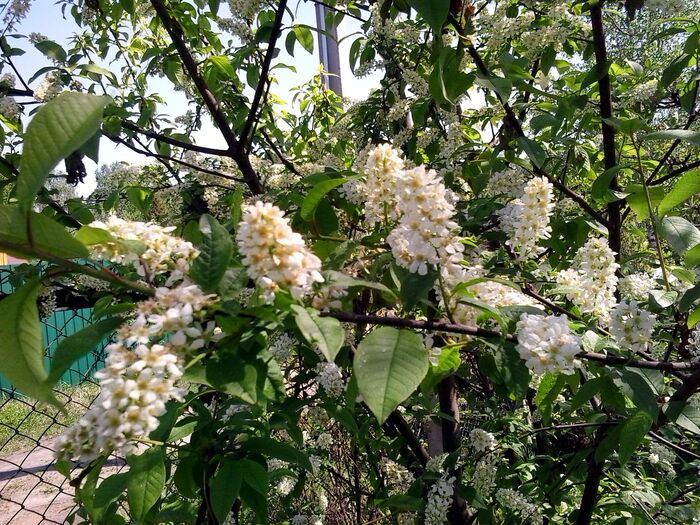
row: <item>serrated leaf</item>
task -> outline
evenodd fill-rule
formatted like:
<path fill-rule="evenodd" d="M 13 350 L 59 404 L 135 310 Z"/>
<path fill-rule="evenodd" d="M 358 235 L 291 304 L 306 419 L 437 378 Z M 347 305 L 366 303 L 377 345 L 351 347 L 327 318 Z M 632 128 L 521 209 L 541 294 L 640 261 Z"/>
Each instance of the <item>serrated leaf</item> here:
<path fill-rule="evenodd" d="M 215 291 L 225 274 L 229 264 L 234 248 L 233 241 L 227 229 L 222 226 L 215 218 L 207 214 L 201 216 L 199 223 L 202 240 L 199 246 L 199 254 L 192 264 L 190 275 L 195 282 L 208 292 Z"/>
<path fill-rule="evenodd" d="M 141 523 L 148 513 L 154 506 L 160 498 L 165 486 L 166 473 L 165 468 L 165 456 L 161 448 L 154 447 L 147 450 L 140 455 L 127 457 L 127 462 L 129 469 L 127 483 L 127 499 L 131 517 Z"/>
<path fill-rule="evenodd" d="M 618 457 L 621 465 L 625 465 L 633 455 L 635 451 L 641 443 L 653 424 L 653 419 L 645 412 L 640 410 L 630 417 L 622 426 L 621 432 L 623 437 L 619 443 Z"/>
<path fill-rule="evenodd" d="M 38 311 L 36 302 L 41 280 L 36 278 L 27 282 L 15 292 L 0 301 L 0 372 L 16 387 L 23 393 L 39 400 L 56 404 L 50 387 L 46 382 L 48 375 L 44 365 L 44 348 Z"/>
<path fill-rule="evenodd" d="M 304 338 L 310 345 L 317 346 L 324 356 L 329 362 L 333 362 L 336 356 L 342 347 L 345 337 L 344 330 L 340 322 L 336 319 L 328 317 L 320 317 L 317 311 L 297 305 L 292 305 L 293 312 L 296 324 Z"/>
<path fill-rule="evenodd" d="M 675 182 L 672 189 L 663 199 L 659 205 L 658 212 L 658 216 L 662 217 L 674 208 L 700 192 L 700 170 L 693 170 L 683 175 L 680 179 Z"/>
<path fill-rule="evenodd" d="M 243 473 L 239 466 L 238 462 L 225 457 L 218 470 L 210 482 L 210 504 L 213 512 L 219 523 L 224 523 L 226 518 L 230 513 L 234 503 L 238 497 L 243 478 L 242 477 Z"/>
<path fill-rule="evenodd" d="M 51 363 L 51 370 L 47 381 L 49 385 L 54 385 L 76 360 L 96 348 L 103 340 L 107 336 L 111 333 L 124 322 L 121 318 L 116 317 L 99 321 L 61 340 L 53 356 Z"/>
<path fill-rule="evenodd" d="M 30 122 L 24 135 L 23 150 L 16 187 L 16 196 L 23 209 L 29 209 L 36 195 L 42 187 L 52 169 L 62 160 L 78 149 L 96 133 L 100 126 L 104 107 L 111 101 L 110 97 L 71 92 L 62 93 L 41 108 Z"/>
<path fill-rule="evenodd" d="M 354 357 L 354 373 L 359 391 L 365 402 L 381 425 L 394 409 L 414 392 L 426 375 L 429 367 L 428 355 L 420 336 L 414 332 L 387 327 L 382 327 L 373 331 L 359 344 Z"/>
<path fill-rule="evenodd" d="M 673 250 L 679 255 L 683 255 L 692 247 L 700 243 L 700 230 L 687 220 L 680 217 L 672 216 L 663 218 L 660 223 L 660 234 L 670 245 Z"/>

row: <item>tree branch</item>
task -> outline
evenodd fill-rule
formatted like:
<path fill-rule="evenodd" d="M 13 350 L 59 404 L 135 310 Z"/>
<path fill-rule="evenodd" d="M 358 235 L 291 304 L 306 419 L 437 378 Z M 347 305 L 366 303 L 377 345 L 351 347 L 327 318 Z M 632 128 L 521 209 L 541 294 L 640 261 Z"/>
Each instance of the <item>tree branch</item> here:
<path fill-rule="evenodd" d="M 214 94 L 207 85 L 199 71 L 196 61 L 188 49 L 183 39 L 183 30 L 177 21 L 171 15 L 163 0 L 150 0 L 159 19 L 168 33 L 182 61 L 183 66 L 194 83 L 217 127 L 221 133 L 228 146 L 228 156 L 236 162 L 249 188 L 253 194 L 260 194 L 264 192 L 262 184 L 251 163 L 230 127 L 226 116 Z"/>
<path fill-rule="evenodd" d="M 155 140 L 175 146 L 183 149 L 210 155 L 221 156 L 229 156 L 227 151 L 219 149 L 205 147 L 185 142 L 148 130 L 142 128 L 126 120 L 122 120 L 122 127 L 146 136 Z"/>
<path fill-rule="evenodd" d="M 251 131 L 256 120 L 268 79 L 271 65 L 277 41 L 281 32 L 281 28 L 286 7 L 287 0 L 281 0 L 279 4 L 273 24 L 270 38 L 261 69 L 260 75 L 254 96 L 248 116 L 240 136 L 239 147 L 244 148 L 248 140 Z"/>

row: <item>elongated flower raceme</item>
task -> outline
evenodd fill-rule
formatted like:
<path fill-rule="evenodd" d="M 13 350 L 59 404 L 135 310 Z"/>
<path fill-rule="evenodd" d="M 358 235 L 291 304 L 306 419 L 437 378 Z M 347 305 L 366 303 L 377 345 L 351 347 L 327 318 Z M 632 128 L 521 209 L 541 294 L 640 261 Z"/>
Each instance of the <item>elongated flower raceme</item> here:
<path fill-rule="evenodd" d="M 462 257 L 463 247 L 457 235 L 459 225 L 452 219 L 455 214 L 454 197 L 438 177 L 434 170 L 428 170 L 423 166 L 404 171 L 397 183 L 398 205 L 401 215 L 398 224 L 387 238 L 397 263 L 411 272 L 426 275 L 430 266 L 458 266 Z"/>
<path fill-rule="evenodd" d="M 365 167 L 367 178 L 365 185 L 365 211 L 366 221 L 371 225 L 398 218 L 398 211 L 396 207 L 396 195 L 397 183 L 403 172 L 404 162 L 397 151 L 387 144 L 378 146 L 370 151 Z"/>
<path fill-rule="evenodd" d="M 506 243 L 515 253 L 518 259 L 525 260 L 535 257 L 545 250 L 538 245 L 541 240 L 549 238 L 551 234 L 550 220 L 554 207 L 552 200 L 552 192 L 553 186 L 543 177 L 538 177 L 530 180 L 525 186 L 524 191 L 520 198 L 511 201 L 499 213 L 503 230 L 511 237 Z"/>
<path fill-rule="evenodd" d="M 549 372 L 554 373 L 572 373 L 579 364 L 575 357 L 581 350 L 580 338 L 571 332 L 568 323 L 567 316 L 543 316 L 527 314 L 522 314 L 517 324 L 517 349 L 526 366 L 537 375 L 542 375 Z"/>
<path fill-rule="evenodd" d="M 635 352 L 645 351 L 652 338 L 656 316 L 645 310 L 639 308 L 637 301 L 622 301 L 613 309 L 611 315 L 610 332 L 621 347 L 631 350 Z"/>
<path fill-rule="evenodd" d="M 571 268 L 563 271 L 558 274 L 556 279 L 558 284 L 568 288 L 566 295 L 568 299 L 578 306 L 583 313 L 588 313 L 598 316 L 603 323 L 608 324 L 610 311 L 617 304 L 614 296 L 618 281 L 616 273 L 619 266 L 615 261 L 615 255 L 603 238 L 592 238 L 577 252 Z"/>
<path fill-rule="evenodd" d="M 96 248 L 107 258 L 132 262 L 152 279 L 169 272 L 167 281 L 175 286 L 157 288 L 154 297 L 138 304 L 134 318 L 119 329 L 112 344 L 108 345 L 104 369 L 95 374 L 102 390 L 91 407 L 77 423 L 67 429 L 58 441 L 57 456 L 64 458 L 79 458 L 89 461 L 103 454 L 115 451 L 126 454 L 135 452 L 141 440 L 146 438 L 159 424 L 158 417 L 164 414 L 168 400 L 181 399 L 183 391 L 177 384 L 183 373 L 187 352 L 201 348 L 217 337 L 214 322 L 205 323 L 206 309 L 217 300 L 216 296 L 204 294 L 198 286 L 186 280 L 183 274 L 197 253 L 190 244 L 169 235 L 168 231 L 157 226 L 111 219 L 107 224 L 99 224 L 112 233 L 114 241 Z M 134 231 L 141 232 L 148 256 L 144 259 L 144 253 L 128 251 L 138 246 L 120 241 L 131 237 Z"/>
<path fill-rule="evenodd" d="M 281 209 L 271 204 L 258 201 L 255 205 L 245 207 L 236 237 L 249 276 L 254 279 L 263 292 L 263 298 L 270 303 L 274 300 L 276 292 L 281 288 L 288 290 L 294 298 L 299 299 L 311 293 L 314 282 L 324 282 L 320 272 L 322 263 L 307 247 L 301 235 L 292 230 Z"/>

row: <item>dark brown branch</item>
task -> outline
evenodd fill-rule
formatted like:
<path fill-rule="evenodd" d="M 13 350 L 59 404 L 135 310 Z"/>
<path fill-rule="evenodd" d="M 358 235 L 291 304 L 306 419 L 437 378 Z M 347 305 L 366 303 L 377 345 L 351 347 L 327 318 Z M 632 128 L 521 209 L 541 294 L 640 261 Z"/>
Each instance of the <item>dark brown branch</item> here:
<path fill-rule="evenodd" d="M 227 151 L 219 149 L 205 147 L 185 142 L 148 130 L 141 128 L 126 120 L 122 120 L 122 127 L 146 136 L 160 142 L 166 143 L 183 149 L 210 155 L 221 156 L 229 156 Z"/>
<path fill-rule="evenodd" d="M 264 59 L 261 68 L 260 75 L 254 96 L 248 116 L 240 136 L 239 143 L 239 148 L 244 148 L 248 140 L 248 137 L 258 116 L 258 112 L 269 77 L 269 73 L 276 46 L 277 41 L 279 37 L 287 3 L 287 0 L 281 0 L 279 4 L 273 24 L 270 38 Z"/>
<path fill-rule="evenodd" d="M 596 505 L 600 483 L 603 472 L 605 461 L 598 461 L 595 456 L 595 449 L 590 452 L 588 459 L 588 471 L 584 486 L 584 489 L 575 525 L 589 525 L 591 521 Z M 604 436 L 605 428 L 601 427 L 596 434 L 596 443 L 600 443 Z"/>
<path fill-rule="evenodd" d="M 687 456 L 695 460 L 700 459 L 700 455 L 666 439 L 662 436 L 650 430 L 649 434 L 653 439 L 674 450 L 679 453 Z"/>
<path fill-rule="evenodd" d="M 321 312 L 321 317 L 332 317 L 344 322 L 359 324 L 365 324 L 422 330 L 470 335 L 483 338 L 501 339 L 511 341 L 517 340 L 514 336 L 496 331 L 455 323 L 440 321 L 423 321 L 393 317 L 388 317 L 369 314 L 360 314 L 348 312 Z M 607 365 L 618 365 L 636 368 L 652 369 L 670 372 L 692 371 L 700 370 L 700 362 L 695 363 L 687 362 L 673 362 L 650 360 L 637 360 L 615 355 L 590 352 L 582 352 L 576 355 L 579 358 L 597 362 Z M 700 371 L 697 375 L 695 390 L 700 384 Z"/>
<path fill-rule="evenodd" d="M 614 168 L 617 164 L 615 141 L 615 128 L 605 120 L 612 118 L 612 91 L 610 77 L 607 70 L 598 80 L 598 86 L 600 101 L 600 112 L 602 128 L 604 165 L 606 171 Z M 596 61 L 596 66 L 603 67 L 607 62 L 607 54 L 602 14 L 603 0 L 600 0 L 591 6 L 590 12 L 594 50 Z M 607 204 L 608 224 L 608 243 L 610 248 L 615 254 L 615 258 L 619 263 L 621 248 L 622 201 L 617 200 Z M 620 191 L 616 174 L 611 180 L 609 187 L 612 191 Z"/>
<path fill-rule="evenodd" d="M 219 102 L 204 80 L 198 69 L 196 61 L 185 44 L 183 37 L 183 30 L 177 21 L 171 15 L 163 0 L 150 0 L 159 19 L 168 33 L 182 61 L 183 66 L 194 83 L 217 127 L 221 133 L 228 146 L 228 156 L 236 162 L 250 190 L 255 194 L 262 194 L 264 189 L 248 158 L 229 125 L 227 118 Z"/>
<path fill-rule="evenodd" d="M 262 136 L 282 163 L 288 170 L 296 175 L 301 177 L 301 174 L 296 168 L 291 161 L 288 160 L 283 154 L 266 131 L 263 128 L 261 131 Z"/>
<path fill-rule="evenodd" d="M 670 172 L 664 176 L 658 179 L 654 180 L 649 184 L 653 186 L 661 184 L 693 169 L 700 167 L 700 160 L 698 160 Z"/>
<path fill-rule="evenodd" d="M 422 445 L 408 424 L 398 411 L 395 410 L 388 416 L 387 423 L 391 424 L 406 441 L 408 446 L 422 466 L 425 467 L 430 457 L 426 449 Z"/>

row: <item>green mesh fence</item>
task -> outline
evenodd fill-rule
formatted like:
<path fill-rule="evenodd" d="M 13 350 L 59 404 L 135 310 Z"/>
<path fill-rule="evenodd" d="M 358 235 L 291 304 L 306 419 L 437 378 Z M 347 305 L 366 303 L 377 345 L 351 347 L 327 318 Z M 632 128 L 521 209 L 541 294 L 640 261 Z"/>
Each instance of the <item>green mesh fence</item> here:
<path fill-rule="evenodd" d="M 63 412 L 20 395 L 6 378 L 0 376 L 0 524 L 27 525 L 50 523 L 63 524 L 74 510 L 73 489 L 63 475 L 54 469 L 54 446 L 57 436 L 84 413 L 94 400 L 99 390 L 93 379 L 94 374 L 104 363 L 106 340 L 77 362 L 66 372 L 54 389 L 56 397 L 64 408 Z M 73 310 L 58 307 L 54 312 L 42 319 L 42 328 L 47 366 L 61 340 L 88 325 L 93 311 L 88 308 Z M 0 267 L 0 294 L 5 295 L 13 292 L 12 267 Z M 114 457 L 103 472 L 107 475 L 123 467 L 123 461 Z"/>

